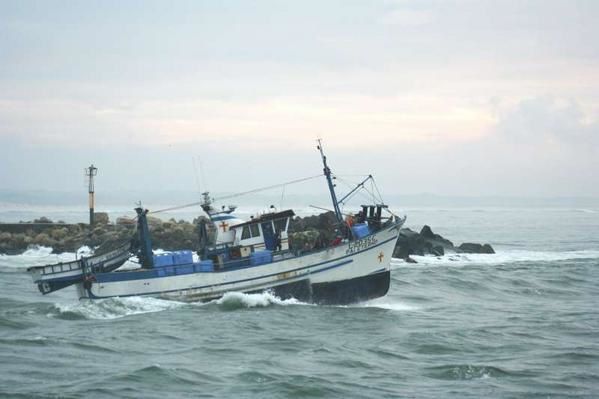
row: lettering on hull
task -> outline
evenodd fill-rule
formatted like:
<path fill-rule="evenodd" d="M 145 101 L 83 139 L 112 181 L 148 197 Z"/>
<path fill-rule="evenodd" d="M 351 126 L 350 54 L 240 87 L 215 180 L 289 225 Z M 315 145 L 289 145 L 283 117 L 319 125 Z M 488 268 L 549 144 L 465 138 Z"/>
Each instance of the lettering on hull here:
<path fill-rule="evenodd" d="M 346 255 L 350 255 L 368 248 L 378 243 L 378 239 L 374 236 L 369 236 L 362 239 L 352 242 L 348 243 L 348 248 L 346 251 Z"/>

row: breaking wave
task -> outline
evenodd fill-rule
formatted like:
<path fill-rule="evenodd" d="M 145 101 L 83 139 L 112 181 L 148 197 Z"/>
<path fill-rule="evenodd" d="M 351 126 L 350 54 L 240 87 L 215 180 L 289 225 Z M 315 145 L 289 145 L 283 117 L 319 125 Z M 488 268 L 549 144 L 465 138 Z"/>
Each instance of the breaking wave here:
<path fill-rule="evenodd" d="M 28 257 L 45 257 L 51 254 L 53 250 L 52 247 L 40 246 L 35 246 L 28 248 L 26 251 L 21 254 L 21 256 Z"/>
<path fill-rule="evenodd" d="M 510 373 L 497 367 L 489 366 L 463 365 L 443 365 L 429 368 L 428 376 L 435 379 L 446 380 L 466 380 L 505 377 L 510 375 Z"/>
<path fill-rule="evenodd" d="M 418 267 L 419 265 L 434 266 L 460 266 L 477 264 L 478 265 L 497 265 L 521 262 L 545 262 L 588 259 L 599 259 L 599 250 L 586 250 L 555 252 L 547 251 L 510 250 L 506 251 L 501 251 L 494 254 L 447 254 L 443 256 L 411 256 L 418 264 L 410 264 L 400 259 L 393 258 L 391 262 L 392 268 L 404 268 L 408 266 Z"/>
<path fill-rule="evenodd" d="M 54 253 L 52 247 L 40 246 L 35 245 L 29 248 L 21 254 L 17 255 L 0 255 L 0 269 L 12 269 L 14 270 L 25 269 L 32 266 L 40 266 L 48 264 L 71 261 L 83 256 L 88 256 L 93 254 L 93 250 L 87 246 L 82 246 L 75 252 Z"/>
<path fill-rule="evenodd" d="M 74 258 L 76 253 L 77 256 L 88 256 L 93 254 L 93 249 L 87 246 L 83 246 L 79 248 L 76 252 L 64 252 L 59 254 L 53 253 L 53 247 L 35 245 L 30 247 L 20 255 L 15 255 L 13 256 L 31 257 L 29 258 L 47 257 L 53 255 L 63 257 Z"/>
<path fill-rule="evenodd" d="M 100 320 L 107 320 L 148 313 L 155 313 L 190 306 L 205 306 L 209 304 L 215 304 L 225 310 L 234 310 L 246 308 L 258 308 L 276 305 L 292 305 L 305 304 L 295 299 L 282 299 L 269 292 L 252 294 L 246 294 L 238 292 L 229 292 L 219 299 L 206 303 L 197 302 L 192 304 L 150 297 L 140 297 L 110 298 L 106 299 L 73 303 L 59 303 L 53 304 L 47 316 L 67 320 L 81 320 L 85 319 Z"/>
<path fill-rule="evenodd" d="M 420 309 L 419 307 L 411 305 L 406 303 L 393 301 L 392 298 L 384 297 L 353 305 L 350 307 L 367 308 L 377 308 L 386 310 L 399 311 L 416 311 Z"/>
<path fill-rule="evenodd" d="M 222 298 L 212 301 L 226 310 L 233 310 L 245 308 L 267 307 L 273 305 L 299 305 L 304 303 L 294 298 L 286 299 L 284 300 L 267 291 L 263 293 L 248 294 L 239 292 L 227 292 Z"/>
<path fill-rule="evenodd" d="M 584 213 L 592 214 L 596 214 L 599 213 L 599 211 L 594 209 L 580 208 L 578 209 L 576 209 L 576 211 Z"/>
<path fill-rule="evenodd" d="M 186 305 L 185 303 L 149 297 L 128 297 L 126 298 L 111 298 L 102 300 L 86 301 L 70 304 L 54 304 L 52 311 L 48 313 L 48 317 L 54 317 L 67 320 L 94 319 L 104 320 L 109 319 L 115 319 L 134 315 L 159 312 L 178 308 Z"/>

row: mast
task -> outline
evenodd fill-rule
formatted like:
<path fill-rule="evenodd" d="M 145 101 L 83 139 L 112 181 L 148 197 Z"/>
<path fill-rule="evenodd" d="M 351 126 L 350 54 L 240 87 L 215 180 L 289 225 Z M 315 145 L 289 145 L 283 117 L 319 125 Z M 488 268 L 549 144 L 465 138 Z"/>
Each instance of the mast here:
<path fill-rule="evenodd" d="M 330 192 L 334 210 L 337 219 L 339 223 L 343 223 L 343 219 L 337 199 L 331 175 L 331 171 L 327 164 L 326 156 L 324 154 L 321 142 L 321 139 L 318 139 L 318 145 L 317 147 L 320 152 L 324 167 L 323 171 L 325 176 L 327 180 L 328 186 Z"/>
<path fill-rule="evenodd" d="M 139 245 L 138 257 L 141 265 L 145 268 L 152 268 L 154 265 L 153 260 L 152 243 L 147 221 L 147 216 L 148 210 L 144 210 L 141 206 L 140 202 L 139 207 L 135 208 L 137 215 L 137 229 Z"/>

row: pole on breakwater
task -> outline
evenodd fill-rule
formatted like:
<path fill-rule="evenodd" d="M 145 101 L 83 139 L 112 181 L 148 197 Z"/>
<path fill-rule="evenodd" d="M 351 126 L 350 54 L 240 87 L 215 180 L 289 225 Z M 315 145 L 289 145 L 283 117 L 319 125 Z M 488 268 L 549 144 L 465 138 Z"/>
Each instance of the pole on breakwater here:
<path fill-rule="evenodd" d="M 88 184 L 89 206 L 89 224 L 92 225 L 94 224 L 94 216 L 95 200 L 94 193 L 95 195 L 94 188 L 94 178 L 97 174 L 98 169 L 92 164 L 91 166 L 85 169 L 85 173 L 88 179 L 89 185 Z"/>

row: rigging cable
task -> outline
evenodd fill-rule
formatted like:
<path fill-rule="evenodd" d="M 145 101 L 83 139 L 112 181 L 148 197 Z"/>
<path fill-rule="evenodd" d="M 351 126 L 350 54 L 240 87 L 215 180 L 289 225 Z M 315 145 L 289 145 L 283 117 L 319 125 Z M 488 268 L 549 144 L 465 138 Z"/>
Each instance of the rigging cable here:
<path fill-rule="evenodd" d="M 384 204 L 384 201 L 374 178 L 373 176 L 372 181 L 373 183 L 377 193 L 378 193 L 379 198 L 382 204 Z"/>
<path fill-rule="evenodd" d="M 374 200 L 372 201 L 377 202 L 377 200 L 376 196 L 374 196 L 372 192 L 370 192 L 366 186 L 362 184 L 359 190 L 357 190 L 345 199 L 344 202 L 346 202 L 355 196 L 355 195 L 360 194 L 366 199 L 369 201 Z M 339 179 L 341 178 L 337 177 L 337 180 L 341 182 L 347 186 L 351 188 L 351 187 L 350 182 L 345 181 L 344 179 Z M 363 192 L 361 192 L 362 189 L 366 191 L 370 196 L 371 197 L 366 196 Z M 352 183 L 351 184 L 355 185 L 356 184 Z"/>
<path fill-rule="evenodd" d="M 282 189 L 281 197 L 279 207 L 279 209 L 283 209 L 283 203 L 285 196 L 285 190 L 286 186 L 283 186 Z"/>
<path fill-rule="evenodd" d="M 347 186 L 350 191 L 350 194 L 346 195 L 346 196 L 341 203 L 345 204 L 355 196 L 360 190 L 360 189 L 364 188 L 363 183 L 358 189 L 354 189 L 360 185 L 353 185 L 356 187 L 352 187 L 349 182 L 348 182 L 343 179 L 339 178 L 339 176 L 335 176 L 337 181 L 338 181 Z M 355 190 L 352 194 L 351 190 Z"/>
<path fill-rule="evenodd" d="M 371 179 L 372 180 L 371 185 L 372 189 L 370 191 L 364 184 L 360 188 L 367 192 L 363 193 L 361 190 L 357 190 L 346 198 L 344 202 L 348 201 L 356 195 L 359 194 L 365 199 L 369 201 L 372 200 L 376 203 L 384 204 L 384 201 L 376 183 L 373 176 Z M 350 184 L 356 184 L 346 181 L 343 179 L 336 175 L 337 180 L 345 185 L 350 188 L 352 188 Z M 388 208 L 383 208 L 384 211 L 394 216 L 400 217 Z M 378 199 L 374 192 L 374 191 L 378 194 Z M 367 193 L 371 196 L 366 195 Z"/>
<path fill-rule="evenodd" d="M 287 182 L 251 190 L 247 191 L 219 197 L 212 200 L 214 201 L 219 201 L 238 197 L 258 192 L 298 183 L 306 181 L 313 179 L 322 177 L 322 173 L 314 176 L 298 179 Z M 182 209 L 195 206 L 201 205 L 205 202 L 201 201 L 178 206 L 161 209 L 154 211 L 149 212 L 151 213 L 158 213 Z"/>
<path fill-rule="evenodd" d="M 201 188 L 199 180 L 197 168 L 196 163 L 195 156 L 192 156 L 192 160 L 194 173 L 195 180 L 198 192 L 199 193 L 201 193 Z"/>

